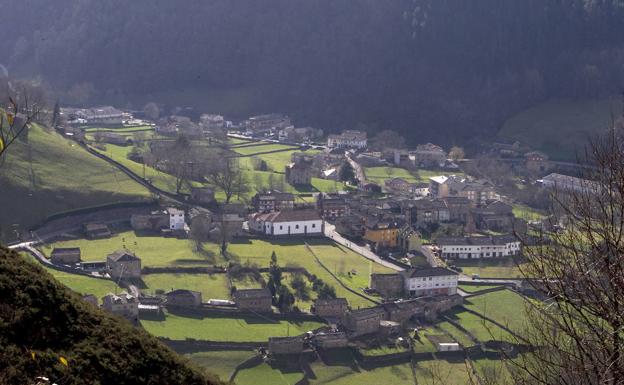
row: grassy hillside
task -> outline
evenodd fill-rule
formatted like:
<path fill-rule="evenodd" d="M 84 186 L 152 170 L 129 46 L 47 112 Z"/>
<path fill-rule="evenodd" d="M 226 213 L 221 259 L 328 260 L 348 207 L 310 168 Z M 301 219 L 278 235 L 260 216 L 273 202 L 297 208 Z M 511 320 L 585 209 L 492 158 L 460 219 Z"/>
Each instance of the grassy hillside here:
<path fill-rule="evenodd" d="M 5 163 L 0 169 L 0 206 L 4 209 L 0 221 L 0 226 L 5 227 L 16 223 L 23 230 L 35 224 L 51 214 L 62 211 L 121 201 L 135 201 L 149 198 L 149 192 L 144 188 L 104 161 L 89 154 L 77 145 L 53 131 L 50 131 L 35 125 L 20 141 L 10 148 Z"/>
<path fill-rule="evenodd" d="M 615 99 L 604 99 L 602 100 L 551 100 L 533 107 L 518 114 L 507 120 L 498 134 L 499 139 L 511 141 L 518 141 L 531 147 L 545 152 L 550 155 L 552 159 L 565 160 L 575 160 L 576 151 L 582 151 L 589 138 L 604 131 L 609 125 L 612 113 L 617 114 L 621 112 L 621 103 Z"/>
<path fill-rule="evenodd" d="M 205 374 L 194 368 L 147 333 L 122 320 L 107 314 L 82 301 L 79 296 L 64 287 L 42 268 L 13 252 L 0 248 L 0 331 L 0 384 L 32 384 L 36 376 L 46 376 L 53 382 L 65 385 L 84 384 L 219 384 L 215 376 Z"/>

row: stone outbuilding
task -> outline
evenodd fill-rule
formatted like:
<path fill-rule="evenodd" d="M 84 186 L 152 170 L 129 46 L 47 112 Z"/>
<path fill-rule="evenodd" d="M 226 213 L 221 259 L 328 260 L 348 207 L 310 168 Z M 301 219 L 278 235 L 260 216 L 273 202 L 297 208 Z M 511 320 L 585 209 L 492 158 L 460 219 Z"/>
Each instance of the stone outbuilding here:
<path fill-rule="evenodd" d="M 277 355 L 298 354 L 302 353 L 304 346 L 303 340 L 302 336 L 297 336 L 293 337 L 269 337 L 268 348 L 270 355 Z"/>
<path fill-rule="evenodd" d="M 60 264 L 69 265 L 79 263 L 81 260 L 81 249 L 76 247 L 77 248 L 54 248 L 50 256 L 51 262 L 55 264 Z"/>
<path fill-rule="evenodd" d="M 332 299 L 317 299 L 314 303 L 312 310 L 312 312 L 320 317 L 327 318 L 342 318 L 348 309 L 348 301 L 344 298 L 334 298 Z"/>
<path fill-rule="evenodd" d="M 232 296 L 235 303 L 240 310 L 246 310 L 256 312 L 272 312 L 272 298 L 271 293 L 268 289 L 265 288 L 261 289 L 240 289 L 235 291 Z"/>
<path fill-rule="evenodd" d="M 200 307 L 202 303 L 202 293 L 197 291 L 190 290 L 184 289 L 176 289 L 165 294 L 167 299 L 166 303 L 168 306 L 187 307 Z"/>
<path fill-rule="evenodd" d="M 350 336 L 355 337 L 378 332 L 380 327 L 380 322 L 385 318 L 386 314 L 385 310 L 381 307 L 371 307 L 373 308 L 368 308 L 350 311 L 346 315 L 344 324 L 350 335 Z"/>
<path fill-rule="evenodd" d="M 119 250 L 107 256 L 106 266 L 109 273 L 112 278 L 117 279 L 121 278 L 125 279 L 130 278 L 141 278 L 141 259 L 131 252 L 127 250 Z"/>
<path fill-rule="evenodd" d="M 379 273 L 373 273 L 370 278 L 371 280 L 370 285 L 371 289 L 375 291 L 385 298 L 398 298 L 402 296 L 404 292 L 404 280 L 402 275 L 395 273 L 389 273 L 385 274 Z"/>

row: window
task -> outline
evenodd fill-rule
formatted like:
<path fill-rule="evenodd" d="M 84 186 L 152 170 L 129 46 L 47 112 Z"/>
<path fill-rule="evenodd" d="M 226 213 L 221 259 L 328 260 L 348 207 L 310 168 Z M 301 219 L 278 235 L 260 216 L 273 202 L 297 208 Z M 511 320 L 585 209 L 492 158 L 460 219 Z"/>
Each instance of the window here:
<path fill-rule="evenodd" d="M 299 225 L 297 224 L 295 227 L 295 229 L 299 229 Z"/>
<path fill-rule="evenodd" d="M 317 224 L 312 224 L 312 228 L 315 228 L 315 225 Z"/>

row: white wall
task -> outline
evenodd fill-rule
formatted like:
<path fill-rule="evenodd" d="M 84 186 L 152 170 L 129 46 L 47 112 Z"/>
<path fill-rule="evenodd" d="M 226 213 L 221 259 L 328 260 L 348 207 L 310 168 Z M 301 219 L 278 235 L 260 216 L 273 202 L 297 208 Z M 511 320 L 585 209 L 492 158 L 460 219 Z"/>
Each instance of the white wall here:
<path fill-rule="evenodd" d="M 290 235 L 317 234 L 322 232 L 322 220 L 312 220 L 308 221 L 288 222 L 278 222 L 274 223 L 266 222 L 265 225 L 265 234 L 282 235 Z M 271 233 L 271 226 L 273 230 Z M 305 230 L 307 225 L 307 231 Z"/>

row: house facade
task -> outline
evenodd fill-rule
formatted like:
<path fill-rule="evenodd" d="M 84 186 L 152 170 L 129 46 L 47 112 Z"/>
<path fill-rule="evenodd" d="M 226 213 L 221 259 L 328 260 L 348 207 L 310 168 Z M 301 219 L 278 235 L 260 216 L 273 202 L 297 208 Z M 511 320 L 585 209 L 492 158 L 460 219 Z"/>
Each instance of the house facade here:
<path fill-rule="evenodd" d="M 398 235 L 403 223 L 392 219 L 384 219 L 380 220 L 374 219 L 367 219 L 365 226 L 365 233 L 363 238 L 371 242 L 376 244 L 377 247 L 388 248 L 393 248 L 398 246 Z"/>
<path fill-rule="evenodd" d="M 320 317 L 327 318 L 342 318 L 348 309 L 348 301 L 344 298 L 334 298 L 332 299 L 319 299 L 315 300 L 313 307 L 313 313 Z"/>
<path fill-rule="evenodd" d="M 420 268 L 408 270 L 402 273 L 404 280 L 404 285 L 405 292 L 412 296 L 424 296 L 453 295 L 457 293 L 458 273 L 448 269 L 440 267 L 432 267 L 430 268 Z"/>
<path fill-rule="evenodd" d="M 252 199 L 252 203 L 256 211 L 260 213 L 266 213 L 276 211 L 294 209 L 294 195 L 290 193 L 276 192 L 270 191 L 265 193 L 257 193 Z"/>
<path fill-rule="evenodd" d="M 106 267 L 111 277 L 115 279 L 124 278 L 122 279 L 133 278 L 141 278 L 141 259 L 131 252 L 127 250 L 119 250 L 107 256 Z"/>
<path fill-rule="evenodd" d="M 337 135 L 329 135 L 328 137 L 327 146 L 330 148 L 350 148 L 363 149 L 367 147 L 367 134 L 364 132 L 353 130 L 347 130 Z"/>
<path fill-rule="evenodd" d="M 438 167 L 446 161 L 447 157 L 447 153 L 441 147 L 431 143 L 425 143 L 427 144 L 418 145 L 415 151 L 412 151 L 410 154 L 414 156 L 416 165 L 423 167 Z"/>
<path fill-rule="evenodd" d="M 344 324 L 351 337 L 355 337 L 368 334 L 375 333 L 379 330 L 381 321 L 385 318 L 386 314 L 385 310 L 381 307 L 372 307 L 363 309 L 353 310 L 346 313 Z"/>
<path fill-rule="evenodd" d="M 54 248 L 50 256 L 51 262 L 55 264 L 61 264 L 70 265 L 78 263 L 81 261 L 81 252 L 80 248 Z"/>
<path fill-rule="evenodd" d="M 437 239 L 436 243 L 440 249 L 440 254 L 443 258 L 452 259 L 465 259 L 498 258 L 519 255 L 521 252 L 521 245 L 519 240 L 512 236 L 504 236 L 478 237 L 446 237 Z"/>
<path fill-rule="evenodd" d="M 250 230 L 264 235 L 277 236 L 311 236 L 323 234 L 323 222 L 316 210 L 308 209 L 303 210 L 292 210 L 278 211 L 270 213 L 255 213 L 250 215 L 248 223 Z"/>
<path fill-rule="evenodd" d="M 232 296 L 237 307 L 241 310 L 246 310 L 256 312 L 266 312 L 264 313 L 272 312 L 272 299 L 271 292 L 265 288 L 263 289 L 240 289 L 235 291 Z"/>
<path fill-rule="evenodd" d="M 349 214 L 349 206 L 348 206 L 345 198 L 339 194 L 329 194 L 319 193 L 316 200 L 316 206 L 319 213 L 322 218 L 328 220 L 334 220 Z"/>
<path fill-rule="evenodd" d="M 294 163 L 291 163 L 285 166 L 285 178 L 287 182 L 292 185 L 310 185 L 313 174 L 314 173 L 310 162 L 298 162 Z"/>
<path fill-rule="evenodd" d="M 107 311 L 113 314 L 119 315 L 134 323 L 138 322 L 139 306 L 139 302 L 137 298 L 125 292 L 120 293 L 122 294 L 117 295 L 110 293 L 103 297 L 102 298 L 102 308 Z"/>
<path fill-rule="evenodd" d="M 166 293 L 166 303 L 168 306 L 189 307 L 200 307 L 202 303 L 202 294 L 201 292 L 184 289 L 178 289 Z"/>
<path fill-rule="evenodd" d="M 167 208 L 167 212 L 169 216 L 169 230 L 184 230 L 185 226 L 185 215 L 184 211 L 176 208 Z"/>

